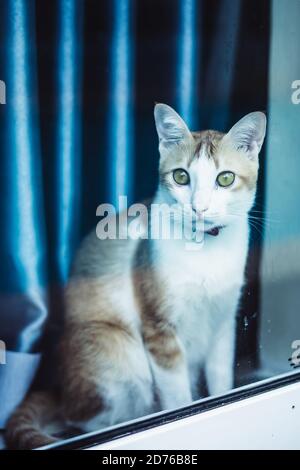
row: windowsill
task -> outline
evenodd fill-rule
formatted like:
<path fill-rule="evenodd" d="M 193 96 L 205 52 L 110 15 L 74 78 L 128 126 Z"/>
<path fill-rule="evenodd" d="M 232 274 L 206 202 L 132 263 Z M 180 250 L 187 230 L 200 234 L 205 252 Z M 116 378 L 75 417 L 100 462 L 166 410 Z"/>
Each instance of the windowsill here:
<path fill-rule="evenodd" d="M 109 428 L 103 431 L 90 433 L 69 438 L 63 440 L 59 443 L 46 446 L 42 449 L 81 449 L 90 447 L 118 439 L 139 432 L 151 429 L 189 417 L 201 414 L 226 405 L 240 402 L 245 399 L 260 395 L 300 381 L 300 372 L 295 372 L 292 374 L 288 373 L 275 377 L 268 378 L 264 380 L 260 377 L 256 377 L 256 382 L 240 387 L 220 397 L 208 397 L 195 402 L 189 406 L 178 410 L 158 413 L 149 417 L 144 417 L 134 421 Z"/>

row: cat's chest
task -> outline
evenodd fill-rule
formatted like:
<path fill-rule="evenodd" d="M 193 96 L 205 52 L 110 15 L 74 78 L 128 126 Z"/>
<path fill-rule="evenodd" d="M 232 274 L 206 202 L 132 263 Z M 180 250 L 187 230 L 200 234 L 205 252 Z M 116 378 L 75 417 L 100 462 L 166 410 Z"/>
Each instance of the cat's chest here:
<path fill-rule="evenodd" d="M 158 272 L 170 294 L 175 299 L 182 299 L 186 304 L 189 303 L 191 308 L 200 301 L 208 300 L 220 295 L 224 292 L 229 291 L 233 285 L 237 285 L 242 281 L 247 249 L 245 245 L 241 243 L 239 246 L 232 247 L 220 244 L 199 246 L 197 250 L 190 251 L 175 244 L 170 243 L 163 246 L 160 250 L 158 260 Z"/>

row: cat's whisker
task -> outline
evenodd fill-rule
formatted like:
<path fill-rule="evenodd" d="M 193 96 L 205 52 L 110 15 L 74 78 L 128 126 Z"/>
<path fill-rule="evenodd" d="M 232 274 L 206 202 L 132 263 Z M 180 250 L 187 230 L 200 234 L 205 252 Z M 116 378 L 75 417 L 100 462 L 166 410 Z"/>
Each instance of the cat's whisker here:
<path fill-rule="evenodd" d="M 249 225 L 257 231 L 260 236 L 263 236 L 263 231 L 258 228 L 260 227 L 256 227 L 258 226 L 253 223 L 254 222 L 249 221 Z"/>
<path fill-rule="evenodd" d="M 248 220 L 256 220 L 261 222 L 270 223 L 281 223 L 284 221 L 276 219 L 268 217 L 262 216 L 262 215 L 260 216 L 252 215 L 251 211 L 248 215 Z M 234 212 L 236 213 L 232 213 L 229 215 L 233 215 L 242 217 L 245 215 L 242 213 Z"/>

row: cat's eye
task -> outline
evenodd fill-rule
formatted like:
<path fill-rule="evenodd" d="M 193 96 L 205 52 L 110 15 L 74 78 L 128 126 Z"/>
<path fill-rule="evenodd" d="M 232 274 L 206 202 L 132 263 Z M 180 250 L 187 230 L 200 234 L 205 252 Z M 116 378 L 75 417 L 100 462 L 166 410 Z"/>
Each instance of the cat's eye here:
<path fill-rule="evenodd" d="M 221 172 L 217 177 L 217 184 L 222 187 L 228 187 L 232 185 L 235 179 L 235 175 L 233 172 L 227 171 L 223 171 L 225 172 Z"/>
<path fill-rule="evenodd" d="M 173 172 L 173 177 L 175 182 L 180 185 L 185 185 L 189 184 L 190 180 L 190 178 L 188 172 L 183 169 L 175 169 Z"/>

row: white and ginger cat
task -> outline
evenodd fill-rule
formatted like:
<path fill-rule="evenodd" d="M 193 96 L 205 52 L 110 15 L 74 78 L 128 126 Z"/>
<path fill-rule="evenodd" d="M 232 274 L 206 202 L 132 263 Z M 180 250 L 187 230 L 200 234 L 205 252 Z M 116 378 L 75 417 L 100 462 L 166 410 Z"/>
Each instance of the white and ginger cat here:
<path fill-rule="evenodd" d="M 159 140 L 160 161 L 159 170 L 159 186 L 153 202 L 168 204 L 177 203 L 178 219 L 175 213 L 171 223 L 182 223 L 179 212 L 185 216 L 185 207 L 189 207 L 194 221 L 201 221 L 203 239 L 200 249 L 193 250 L 191 240 L 188 250 L 184 239 L 115 239 L 99 240 L 94 231 L 84 240 L 75 260 L 73 271 L 66 290 L 66 316 L 59 361 L 61 365 L 60 392 L 56 397 L 49 392 L 30 392 L 9 420 L 6 433 L 8 445 L 14 448 L 33 448 L 55 440 L 45 429 L 44 425 L 60 416 L 64 422 L 86 431 L 96 430 L 160 410 L 172 409 L 186 405 L 199 398 L 200 370 L 204 369 L 210 395 L 221 394 L 233 387 L 233 368 L 236 312 L 243 285 L 249 238 L 248 214 L 254 202 L 259 164 L 258 156 L 265 136 L 266 120 L 264 113 L 254 112 L 244 117 L 226 134 L 216 131 L 191 132 L 180 116 L 169 106 L 157 103 L 154 114 Z"/>

